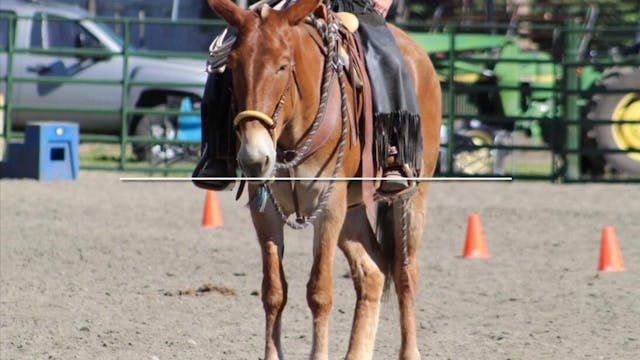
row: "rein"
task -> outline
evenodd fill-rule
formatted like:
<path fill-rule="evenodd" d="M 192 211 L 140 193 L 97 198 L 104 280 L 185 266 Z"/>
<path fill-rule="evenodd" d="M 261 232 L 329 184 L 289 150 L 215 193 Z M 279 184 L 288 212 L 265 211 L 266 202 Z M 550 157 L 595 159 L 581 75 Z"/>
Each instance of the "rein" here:
<path fill-rule="evenodd" d="M 325 64 L 323 72 L 323 76 L 320 100 L 315 118 L 300 147 L 294 150 L 287 150 L 296 154 L 291 160 L 286 160 L 285 156 L 282 162 L 276 162 L 274 170 L 287 169 L 291 169 L 297 166 L 303 162 L 305 158 L 309 156 L 309 151 L 315 135 L 317 134 L 324 117 L 328 102 L 332 76 L 337 73 L 340 87 L 341 98 L 346 95 L 344 92 L 344 86 L 342 77 L 343 73 L 339 61 L 339 46 L 338 25 L 333 18 L 330 17 L 331 23 L 326 26 L 310 16 L 307 21 L 312 25 L 316 26 L 317 31 L 323 35 L 323 42 L 326 47 Z M 346 102 L 341 102 L 341 107 L 346 106 Z"/>

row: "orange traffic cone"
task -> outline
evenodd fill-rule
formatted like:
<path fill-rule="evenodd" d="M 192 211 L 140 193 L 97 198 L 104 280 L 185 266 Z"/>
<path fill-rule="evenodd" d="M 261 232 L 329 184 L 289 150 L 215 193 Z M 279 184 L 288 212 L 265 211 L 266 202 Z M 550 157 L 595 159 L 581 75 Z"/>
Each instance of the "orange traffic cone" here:
<path fill-rule="evenodd" d="M 602 230 L 601 248 L 600 250 L 599 271 L 624 271 L 624 264 L 620 248 L 619 247 L 618 240 L 613 226 L 605 226 Z"/>
<path fill-rule="evenodd" d="M 490 256 L 488 252 L 482 227 L 479 215 L 475 213 L 469 215 L 466 237 L 466 241 L 463 253 L 463 258 L 489 258 Z"/>
<path fill-rule="evenodd" d="M 219 227 L 223 226 L 223 219 L 221 210 L 219 205 L 217 193 L 214 191 L 207 190 L 206 193 L 202 222 L 202 227 Z"/>

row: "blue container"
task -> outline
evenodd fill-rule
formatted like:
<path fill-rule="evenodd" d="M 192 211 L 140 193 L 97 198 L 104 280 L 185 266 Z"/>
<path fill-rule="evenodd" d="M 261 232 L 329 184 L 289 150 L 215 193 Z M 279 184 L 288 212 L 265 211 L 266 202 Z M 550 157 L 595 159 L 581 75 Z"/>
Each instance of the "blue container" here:
<path fill-rule="evenodd" d="M 79 144 L 79 129 L 76 123 L 44 122 L 40 123 L 30 123 L 25 126 L 24 144 L 10 144 L 9 157 L 4 167 L 3 176 L 12 177 L 32 178 L 40 180 L 70 180 L 77 179 L 79 170 L 78 148 Z"/>
<path fill-rule="evenodd" d="M 196 115 L 179 115 L 178 120 L 178 124 L 177 139 L 185 141 L 201 141 L 201 120 L 200 116 Z M 188 97 L 184 97 L 181 102 L 181 106 L 180 110 L 186 112 L 193 111 L 193 105 L 191 99 Z"/>

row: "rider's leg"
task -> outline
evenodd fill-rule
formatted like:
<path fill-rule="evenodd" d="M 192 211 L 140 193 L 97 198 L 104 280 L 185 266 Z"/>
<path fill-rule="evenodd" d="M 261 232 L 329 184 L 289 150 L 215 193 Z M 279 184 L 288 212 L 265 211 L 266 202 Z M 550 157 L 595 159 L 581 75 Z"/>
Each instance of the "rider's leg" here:
<path fill-rule="evenodd" d="M 221 72 L 214 71 L 210 73 L 206 83 L 201 106 L 202 150 L 201 158 L 193 173 L 193 177 L 206 178 L 235 177 L 235 137 L 230 120 L 231 102 L 231 93 L 230 89 L 231 79 L 231 74 L 228 70 Z M 234 182 L 228 181 L 197 180 L 193 182 L 198 186 L 208 189 L 223 190 L 229 187 Z"/>
<path fill-rule="evenodd" d="M 366 65 L 372 89 L 377 167 L 382 168 L 384 179 L 380 187 L 381 192 L 394 193 L 406 189 L 412 184 L 405 178 L 419 175 L 420 167 L 421 142 L 420 119 L 415 90 L 404 59 L 392 33 L 387 26 L 383 16 L 388 11 L 391 1 L 387 0 L 331 0 L 331 9 L 337 12 L 343 11 L 355 13 L 361 23 L 358 30 L 364 52 Z"/>
<path fill-rule="evenodd" d="M 420 117 L 414 87 L 405 62 L 400 50 L 389 28 L 385 24 L 363 21 L 360 26 L 359 31 L 365 53 L 365 57 L 373 94 L 375 134 L 376 139 L 378 164 L 383 168 L 383 175 L 385 179 L 382 183 L 381 190 L 385 192 L 396 192 L 408 188 L 410 184 L 405 177 L 413 177 L 419 175 L 421 147 Z"/>

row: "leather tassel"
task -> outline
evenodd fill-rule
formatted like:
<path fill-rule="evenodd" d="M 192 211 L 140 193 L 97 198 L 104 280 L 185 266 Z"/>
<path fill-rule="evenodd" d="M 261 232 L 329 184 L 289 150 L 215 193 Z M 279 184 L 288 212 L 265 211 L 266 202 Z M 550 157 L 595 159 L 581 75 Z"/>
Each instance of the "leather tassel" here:
<path fill-rule="evenodd" d="M 421 168 L 422 162 L 422 142 L 420 116 L 403 111 L 374 115 L 374 127 L 375 129 L 374 138 L 376 153 L 376 167 L 380 168 L 386 165 L 387 158 L 391 155 L 389 151 L 390 146 L 396 146 L 398 152 L 396 161 L 400 164 L 407 164 L 417 172 Z"/>
<path fill-rule="evenodd" d="M 254 192 L 248 204 L 251 208 L 256 209 L 260 212 L 263 212 L 266 206 L 268 195 L 268 191 L 265 184 L 261 184 L 263 185 L 258 186 Z"/>

